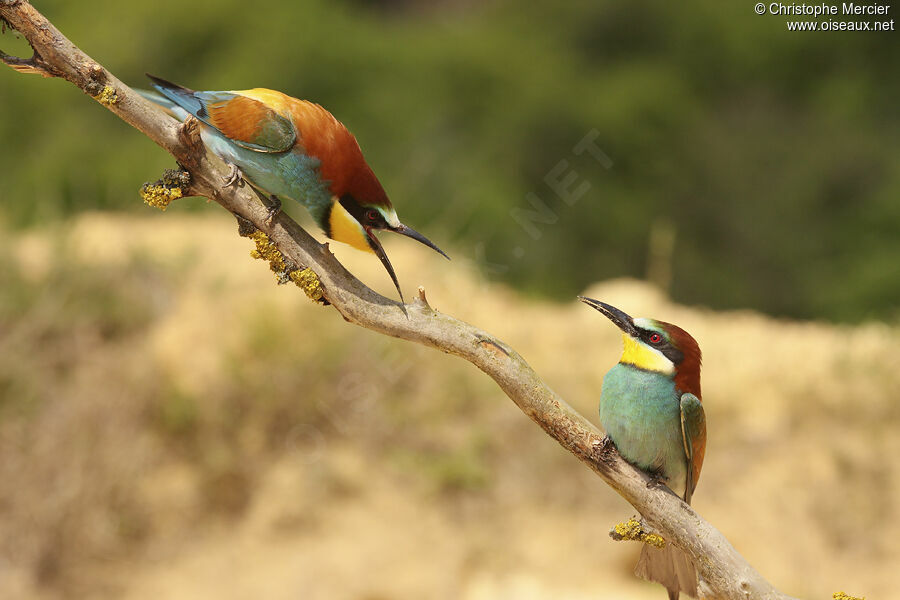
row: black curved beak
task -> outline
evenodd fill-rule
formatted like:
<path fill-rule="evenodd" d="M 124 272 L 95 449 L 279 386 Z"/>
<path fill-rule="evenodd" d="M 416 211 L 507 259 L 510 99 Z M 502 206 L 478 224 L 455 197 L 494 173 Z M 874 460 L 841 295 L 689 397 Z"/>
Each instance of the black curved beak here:
<path fill-rule="evenodd" d="M 392 231 L 411 238 L 429 247 L 449 260 L 450 260 L 450 257 L 423 235 L 411 228 L 401 223 L 398 227 L 389 229 Z"/>
<path fill-rule="evenodd" d="M 370 228 L 366 228 L 366 232 L 370 242 L 370 245 L 375 253 L 381 261 L 389 274 L 397 290 L 400 297 L 401 303 L 405 304 L 405 302 L 394 270 L 381 244 Z"/>
<path fill-rule="evenodd" d="M 602 313 L 621 329 L 625 333 L 633 337 L 637 337 L 638 333 L 634 325 L 632 317 L 620 310 L 606 303 L 578 295 L 578 299 Z"/>
<path fill-rule="evenodd" d="M 373 250 L 380 260 L 389 274 L 397 290 L 400 297 L 401 303 L 405 303 L 395 272 L 380 242 L 375 235 L 372 228 L 366 228 L 366 232 Z M 401 224 L 394 228 L 387 228 L 386 230 L 395 232 L 414 239 L 431 248 L 449 260 L 450 257 L 424 236 L 415 230 L 405 225 Z"/>

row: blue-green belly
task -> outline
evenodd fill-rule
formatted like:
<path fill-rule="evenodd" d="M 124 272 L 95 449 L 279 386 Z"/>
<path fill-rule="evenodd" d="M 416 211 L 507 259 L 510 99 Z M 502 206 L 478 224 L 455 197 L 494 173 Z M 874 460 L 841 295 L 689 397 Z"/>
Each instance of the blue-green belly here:
<path fill-rule="evenodd" d="M 320 161 L 297 150 L 280 153 L 270 153 L 258 152 L 240 147 L 209 128 L 203 128 L 202 137 L 205 144 L 216 154 L 225 160 L 238 166 L 250 183 L 269 194 L 284 199 L 289 199 L 299 202 L 307 208 L 317 223 L 321 224 L 331 203 L 331 195 L 328 182 L 322 181 L 319 172 Z"/>
<path fill-rule="evenodd" d="M 621 363 L 612 368 L 604 378 L 600 402 L 600 422 L 624 458 L 644 470 L 658 473 L 674 492 L 683 498 L 686 479 L 686 459 L 682 437 L 679 397 L 673 379 L 663 374 L 643 370 Z"/>

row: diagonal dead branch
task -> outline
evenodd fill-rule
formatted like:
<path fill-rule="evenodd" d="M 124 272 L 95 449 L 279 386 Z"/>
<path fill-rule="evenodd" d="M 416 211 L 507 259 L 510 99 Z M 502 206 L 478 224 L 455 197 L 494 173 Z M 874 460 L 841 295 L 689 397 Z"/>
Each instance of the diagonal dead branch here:
<path fill-rule="evenodd" d="M 651 478 L 625 462 L 601 432 L 548 387 L 517 352 L 480 329 L 430 308 L 422 289 L 412 304 L 403 306 L 372 291 L 353 276 L 333 257 L 326 244 L 320 244 L 282 211 L 271 219 L 267 209 L 247 187 L 223 185 L 229 170 L 221 159 L 207 152 L 196 137 L 196 123 L 181 125 L 155 108 L 76 47 L 25 0 L 0 0 L 0 17 L 26 37 L 41 62 L 12 59 L 25 70 L 65 78 L 165 149 L 191 172 L 190 193 L 209 197 L 237 216 L 244 236 L 261 232 L 289 265 L 304 265 L 297 282 L 310 296 L 333 305 L 345 320 L 380 333 L 422 344 L 466 359 L 490 376 L 520 409 L 562 445 L 592 469 L 641 513 L 647 523 L 667 540 L 689 551 L 702 577 L 701 594 L 707 598 L 787 600 L 743 559 L 723 535 L 671 492 L 648 484 Z"/>

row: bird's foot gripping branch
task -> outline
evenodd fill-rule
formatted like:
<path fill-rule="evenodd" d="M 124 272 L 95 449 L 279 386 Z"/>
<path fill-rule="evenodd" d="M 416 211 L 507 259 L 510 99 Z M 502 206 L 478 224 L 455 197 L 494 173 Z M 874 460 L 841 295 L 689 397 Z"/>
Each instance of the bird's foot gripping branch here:
<path fill-rule="evenodd" d="M 669 542 L 685 550 L 695 562 L 701 580 L 700 597 L 733 600 L 783 600 L 787 599 L 748 564 L 720 532 L 671 492 L 647 485 L 649 477 L 622 459 L 612 446 L 604 446 L 601 432 L 557 395 L 516 351 L 504 343 L 484 344 L 494 337 L 480 329 L 428 307 L 423 294 L 404 310 L 403 306 L 374 292 L 348 273 L 323 244 L 318 243 L 284 212 L 267 221 L 268 211 L 248 188 L 222 185 L 229 171 L 224 161 L 197 143 L 196 126 L 183 125 L 136 93 L 75 46 L 29 3 L 22 0 L 0 0 L 0 19 L 25 36 L 35 52 L 34 58 L 25 60 L 0 54 L 1 61 L 20 71 L 65 78 L 170 153 L 191 174 L 190 193 L 210 198 L 252 226 L 243 228 L 248 236 L 256 233 L 257 253 L 311 296 L 330 302 L 345 320 L 380 333 L 415 342 L 463 358 L 487 374 L 524 413 L 599 476 L 638 510 L 647 524 Z M 372 212 L 337 195 L 339 202 L 323 205 L 337 211 L 338 218 L 328 221 L 351 241 L 370 244 L 373 229 L 390 229 L 433 247 L 429 242 L 399 222 L 385 201 Z M 368 230 L 358 219 L 371 219 Z M 354 230 L 354 222 L 364 229 Z M 164 196 L 177 192 L 161 191 Z"/>

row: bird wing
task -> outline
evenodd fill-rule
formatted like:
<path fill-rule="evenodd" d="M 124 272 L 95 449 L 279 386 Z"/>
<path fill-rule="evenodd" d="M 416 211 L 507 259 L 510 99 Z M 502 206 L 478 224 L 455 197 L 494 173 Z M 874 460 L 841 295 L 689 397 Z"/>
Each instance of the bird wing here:
<path fill-rule="evenodd" d="M 264 102 L 233 91 L 194 91 L 148 74 L 154 88 L 167 98 L 241 147 L 258 152 L 271 153 L 285 152 L 291 149 L 297 140 L 297 131 L 291 119 L 273 108 Z"/>
<path fill-rule="evenodd" d="M 704 457 L 706 441 L 706 428 L 705 413 L 701 401 L 695 394 L 686 393 L 681 396 L 680 405 L 681 426 L 685 453 L 688 465 L 684 500 L 689 503 L 698 480 Z"/>

